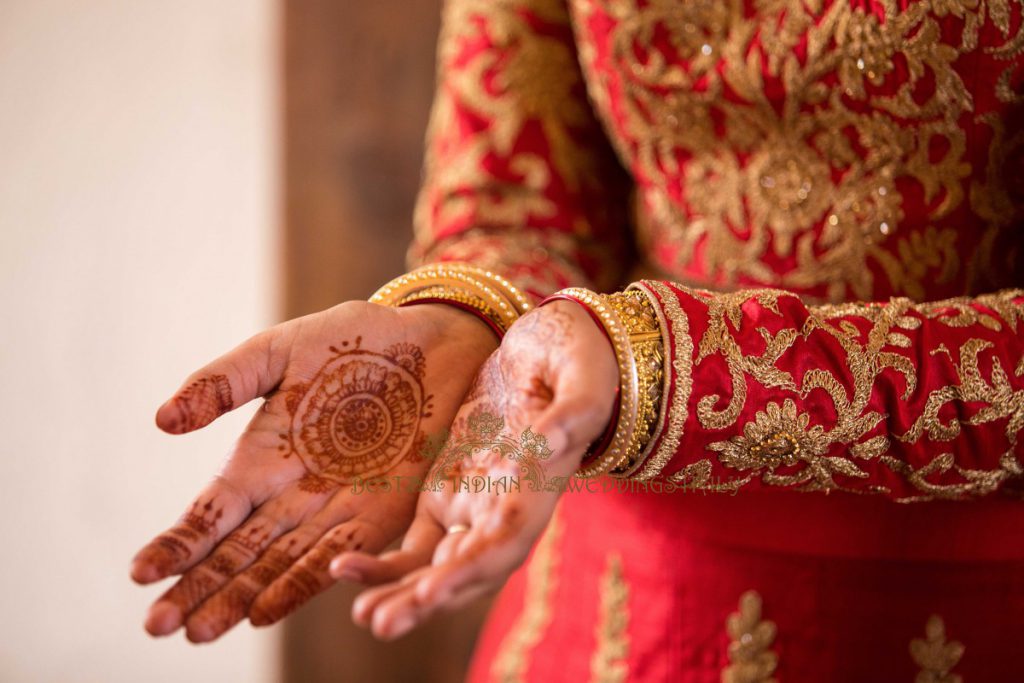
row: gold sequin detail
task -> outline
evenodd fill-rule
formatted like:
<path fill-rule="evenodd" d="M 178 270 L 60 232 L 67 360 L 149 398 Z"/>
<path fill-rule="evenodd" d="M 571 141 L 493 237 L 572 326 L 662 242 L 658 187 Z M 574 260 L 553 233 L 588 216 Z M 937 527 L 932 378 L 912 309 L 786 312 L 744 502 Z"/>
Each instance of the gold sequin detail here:
<path fill-rule="evenodd" d="M 726 623 L 727 632 L 731 640 L 728 647 L 728 655 L 730 663 L 722 672 L 721 679 L 723 683 L 775 683 L 776 679 L 772 677 L 778 663 L 778 656 L 771 650 L 776 634 L 776 627 L 774 622 L 762 619 L 762 599 L 756 591 L 747 591 L 740 598 L 738 611 L 729 616 Z"/>
<path fill-rule="evenodd" d="M 600 591 L 598 619 L 595 631 L 596 647 L 590 661 L 590 680 L 594 683 L 623 683 L 628 676 L 629 630 L 630 614 L 629 606 L 630 588 L 623 574 L 622 559 L 617 553 L 608 556 L 605 569 L 600 580 Z"/>
<path fill-rule="evenodd" d="M 505 683 L 516 683 L 526 680 L 530 654 L 535 646 L 541 641 L 553 615 L 552 600 L 557 586 L 560 558 L 558 547 L 562 532 L 562 524 L 556 511 L 547 529 L 537 545 L 526 571 L 526 583 L 523 609 L 503 640 L 493 661 L 491 669 L 491 679 Z"/>
<path fill-rule="evenodd" d="M 925 639 L 915 639 L 910 642 L 909 651 L 914 661 L 921 669 L 915 679 L 915 683 L 962 683 L 962 677 L 952 672 L 966 650 L 963 645 L 956 641 L 947 642 L 944 622 L 938 615 L 932 615 L 928 620 L 925 627 L 926 635 Z"/>

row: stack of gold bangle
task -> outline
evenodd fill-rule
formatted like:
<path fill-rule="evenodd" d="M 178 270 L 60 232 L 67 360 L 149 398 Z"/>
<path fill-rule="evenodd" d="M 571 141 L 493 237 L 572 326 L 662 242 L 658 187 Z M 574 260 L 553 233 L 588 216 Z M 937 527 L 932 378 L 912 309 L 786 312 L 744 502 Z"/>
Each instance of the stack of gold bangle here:
<path fill-rule="evenodd" d="M 625 292 L 604 296 L 605 301 L 618 313 L 623 324 L 627 328 L 638 380 L 637 414 L 635 430 L 630 440 L 623 460 L 613 468 L 612 474 L 626 476 L 636 471 L 643 462 L 641 455 L 650 441 L 657 421 L 663 388 L 663 371 L 664 359 L 661 329 L 652 304 L 644 293 L 636 290 L 629 290 Z"/>
<path fill-rule="evenodd" d="M 468 308 L 485 318 L 504 333 L 518 317 L 530 309 L 531 305 L 525 295 L 503 277 L 490 271 L 459 263 L 443 263 L 424 266 L 391 281 L 376 292 L 368 301 L 384 305 L 399 306 L 430 300 L 447 301 Z"/>
<path fill-rule="evenodd" d="M 553 298 L 571 299 L 587 307 L 596 321 L 603 327 L 613 348 L 619 369 L 619 394 L 617 420 L 610 441 L 604 450 L 586 459 L 576 474 L 582 477 L 596 476 L 609 473 L 626 477 L 642 464 L 641 453 L 645 451 L 657 420 L 663 381 L 663 348 L 660 327 L 652 305 L 642 292 L 632 290 L 609 295 L 600 295 L 584 288 L 570 288 L 558 292 Z"/>

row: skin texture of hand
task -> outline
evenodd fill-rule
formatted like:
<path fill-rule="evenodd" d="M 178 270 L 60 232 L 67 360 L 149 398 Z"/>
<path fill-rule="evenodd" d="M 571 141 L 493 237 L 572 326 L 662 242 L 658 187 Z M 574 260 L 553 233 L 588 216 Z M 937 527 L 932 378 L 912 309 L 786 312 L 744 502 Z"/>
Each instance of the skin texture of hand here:
<path fill-rule="evenodd" d="M 442 432 L 450 423 L 477 370 L 498 343 L 496 337 L 473 315 L 439 303 L 398 309 L 351 301 L 322 312 L 290 321 L 263 332 L 189 377 L 182 388 L 157 411 L 156 424 L 167 433 L 181 434 L 202 428 L 224 413 L 262 396 L 266 399 L 234 447 L 222 469 L 174 525 L 143 548 L 132 561 L 131 576 L 144 585 L 179 573 L 182 577 L 152 605 L 144 625 L 152 635 L 168 635 L 184 624 L 187 637 L 195 643 L 214 640 L 248 615 L 254 626 L 273 623 L 334 582 L 327 572 L 329 560 L 343 550 L 379 552 L 406 530 L 415 510 L 417 489 L 370 493 L 358 483 L 375 478 L 422 477 L 431 463 L 421 455 L 427 435 Z"/>
<path fill-rule="evenodd" d="M 618 378 L 616 362 L 610 344 L 583 308 L 572 302 L 553 302 L 524 316 L 509 331 L 498 350 L 484 364 L 454 421 L 449 439 L 427 481 L 447 480 L 441 488 L 421 493 L 414 521 L 400 549 L 376 557 L 367 552 L 344 552 L 329 565 L 333 576 L 377 586 L 362 592 L 353 606 L 353 619 L 384 640 L 400 637 L 438 612 L 456 609 L 500 587 L 519 565 L 550 520 L 563 488 L 557 485 L 534 491 L 525 481 L 518 491 L 453 485 L 459 479 L 496 482 L 541 467 L 544 481 L 550 483 L 573 476 L 588 446 L 602 434 L 611 417 Z M 526 457 L 486 444 L 518 442 L 525 445 Z M 534 449 L 537 434 L 547 437 L 547 448 Z M 526 438 L 518 437 L 529 428 Z"/>

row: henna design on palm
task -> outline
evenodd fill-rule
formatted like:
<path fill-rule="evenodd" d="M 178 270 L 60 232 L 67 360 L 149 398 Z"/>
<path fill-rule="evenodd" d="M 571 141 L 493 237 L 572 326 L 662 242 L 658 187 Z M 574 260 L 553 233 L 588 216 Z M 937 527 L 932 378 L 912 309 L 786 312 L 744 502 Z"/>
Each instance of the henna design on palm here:
<path fill-rule="evenodd" d="M 282 443 L 279 447 L 285 458 L 297 457 L 308 471 L 300 485 L 307 492 L 320 493 L 361 478 L 377 477 L 391 469 L 403 459 L 416 458 L 415 447 L 421 443 L 420 421 L 430 416 L 430 395 L 425 394 L 422 383 L 426 362 L 419 347 L 408 343 L 393 344 L 380 353 L 361 348 L 361 338 L 357 337 L 354 344 L 342 341 L 342 348 L 328 347 L 332 354 L 310 382 L 297 385 L 288 390 L 285 400 L 291 419 L 290 429 L 280 434 Z"/>

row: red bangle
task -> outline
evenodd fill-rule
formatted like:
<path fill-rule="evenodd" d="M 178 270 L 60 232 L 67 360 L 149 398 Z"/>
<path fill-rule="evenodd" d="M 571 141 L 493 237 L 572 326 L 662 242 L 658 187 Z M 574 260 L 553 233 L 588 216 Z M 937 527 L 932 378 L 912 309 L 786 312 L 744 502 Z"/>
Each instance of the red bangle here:
<path fill-rule="evenodd" d="M 437 303 L 449 305 L 455 307 L 472 314 L 485 323 L 497 337 L 499 341 L 503 338 L 504 332 L 498 324 L 487 316 L 481 311 L 467 304 L 452 300 L 441 298 L 428 297 L 426 298 L 415 299 L 399 304 L 399 307 L 404 307 L 425 304 Z"/>
<path fill-rule="evenodd" d="M 612 415 L 602 435 L 589 446 L 581 461 L 581 465 L 589 463 L 601 456 L 608 447 L 614 435 L 621 407 L 621 394 L 620 387 L 616 386 Z M 543 299 L 537 306 L 537 309 L 555 300 L 565 300 L 575 303 L 584 309 L 609 343 L 611 345 L 612 341 L 607 331 L 597 315 L 583 301 L 566 294 L 556 293 Z"/>

